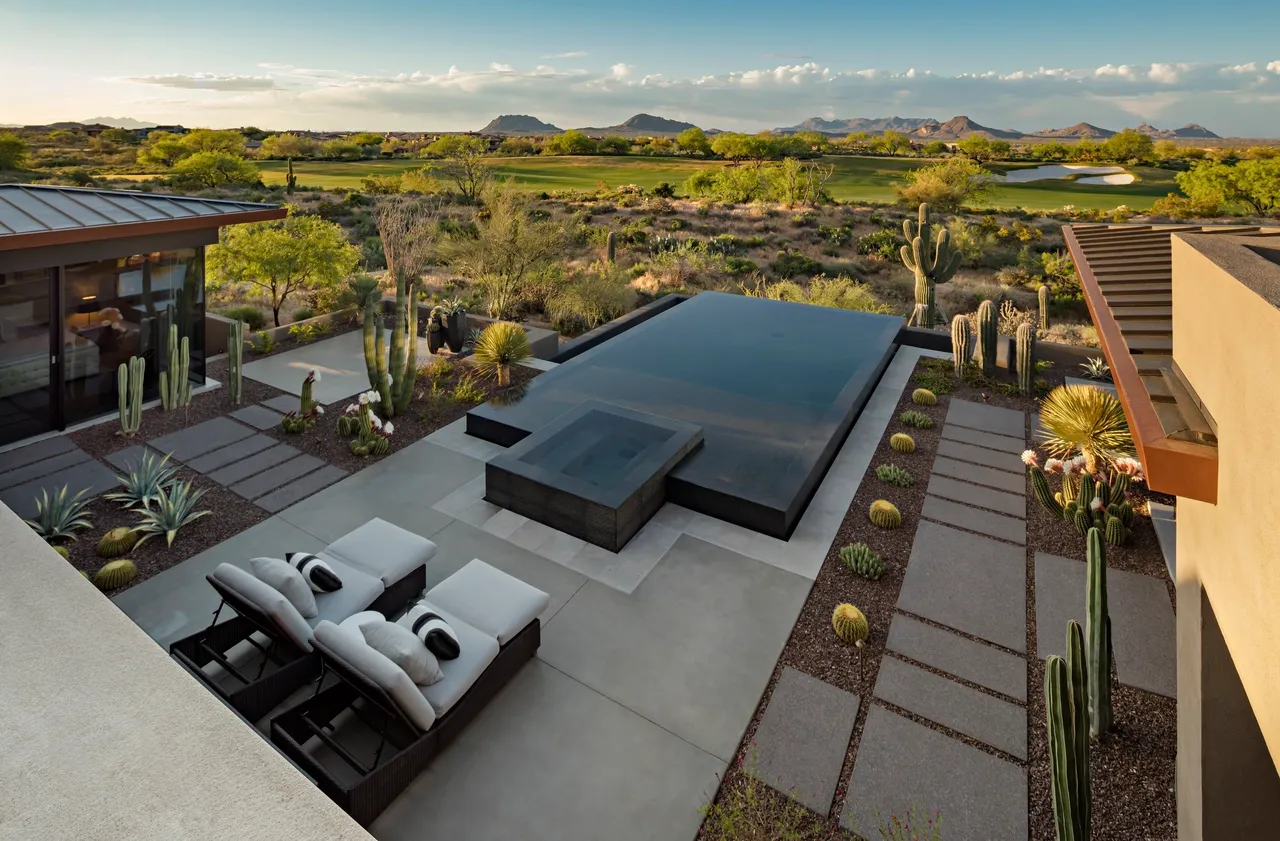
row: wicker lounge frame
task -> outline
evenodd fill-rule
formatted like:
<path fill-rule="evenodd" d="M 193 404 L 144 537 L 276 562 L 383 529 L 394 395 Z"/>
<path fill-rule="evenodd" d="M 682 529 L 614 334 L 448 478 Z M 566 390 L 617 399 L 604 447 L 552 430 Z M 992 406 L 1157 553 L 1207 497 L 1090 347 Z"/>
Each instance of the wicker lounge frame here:
<path fill-rule="evenodd" d="M 324 667 L 315 695 L 272 719 L 271 739 L 282 752 L 315 780 L 321 790 L 363 826 L 368 826 L 433 760 L 512 678 L 540 647 L 540 621 L 535 618 L 507 643 L 464 695 L 425 732 L 408 720 L 385 691 L 375 685 L 321 643 L 314 643 Z M 334 738 L 332 721 L 347 708 L 380 737 L 378 748 L 367 765 Z M 345 783 L 306 749 L 305 744 L 315 737 L 360 776 L 354 783 Z M 328 688 L 323 688 L 325 676 L 331 671 L 339 680 Z M 389 745 L 394 752 L 384 758 Z"/>
<path fill-rule="evenodd" d="M 171 644 L 170 655 L 229 705 L 251 722 L 259 720 L 281 704 L 292 694 L 322 673 L 320 655 L 315 651 L 305 652 L 285 636 L 267 614 L 210 574 L 205 578 L 222 598 L 209 626 Z M 386 588 L 367 608 L 390 616 L 402 612 L 426 587 L 426 564 L 419 566 Z M 227 652 L 244 642 L 264 656 L 255 676 L 229 662 Z M 222 686 L 203 670 L 209 663 L 216 663 L 235 680 L 235 685 Z M 238 615 L 221 622 L 217 621 L 226 606 Z M 254 638 L 254 633 L 267 637 L 266 645 Z M 271 673 L 266 671 L 269 662 L 277 667 Z"/>

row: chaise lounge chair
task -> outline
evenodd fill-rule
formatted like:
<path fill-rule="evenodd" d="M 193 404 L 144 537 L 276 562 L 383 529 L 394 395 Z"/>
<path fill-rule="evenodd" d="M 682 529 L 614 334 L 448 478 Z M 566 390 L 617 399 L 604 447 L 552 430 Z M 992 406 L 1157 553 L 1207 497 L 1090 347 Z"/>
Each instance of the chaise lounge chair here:
<path fill-rule="evenodd" d="M 316 553 L 342 581 L 341 589 L 314 595 L 318 615 L 305 619 L 284 594 L 240 567 L 222 563 L 207 579 L 222 598 L 209 626 L 170 645 L 171 655 L 250 722 L 263 717 L 321 672 L 320 657 L 314 646 L 314 627 L 325 621 L 337 623 L 360 611 L 373 610 L 390 616 L 400 612 L 425 589 L 425 564 L 437 551 L 433 542 L 380 519 L 374 519 Z M 238 615 L 219 623 L 222 608 L 229 607 Z"/>
<path fill-rule="evenodd" d="M 450 625 L 458 638 L 459 657 L 438 662 L 444 679 L 427 686 L 418 686 L 401 667 L 368 645 L 358 626 L 359 616 L 343 625 L 323 621 L 315 627 L 314 646 L 324 666 L 316 694 L 271 720 L 271 740 L 315 781 L 325 793 L 362 825 L 369 825 L 458 734 L 536 652 L 540 644 L 540 615 L 547 607 L 549 596 L 476 558 L 430 591 L 397 623 L 409 627 L 426 611 L 437 615 Z M 370 730 L 375 741 L 357 747 L 356 740 Z M 338 681 L 324 689 L 326 675 L 335 675 Z"/>

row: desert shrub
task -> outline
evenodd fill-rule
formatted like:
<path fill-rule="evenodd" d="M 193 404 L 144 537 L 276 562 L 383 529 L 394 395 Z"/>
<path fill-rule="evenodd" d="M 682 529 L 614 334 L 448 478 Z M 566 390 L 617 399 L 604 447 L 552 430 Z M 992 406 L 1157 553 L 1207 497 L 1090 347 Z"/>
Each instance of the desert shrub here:
<path fill-rule="evenodd" d="M 697 240 L 678 240 L 667 238 L 676 242 L 669 244 L 664 244 L 646 265 L 646 271 L 659 288 L 677 289 L 684 288 L 695 279 L 708 280 L 725 273 L 725 261 L 721 255 L 705 251 Z"/>
<path fill-rule="evenodd" d="M 894 260 L 898 258 L 901 245 L 905 244 L 905 240 L 891 229 L 884 229 L 859 237 L 857 241 L 857 250 L 859 254 L 874 256 L 887 260 Z"/>
<path fill-rule="evenodd" d="M 394 175 L 369 175 L 362 179 L 361 186 L 362 191 L 371 195 L 392 195 L 399 194 L 403 187 L 402 177 Z"/>
<path fill-rule="evenodd" d="M 758 297 L 842 309 L 885 314 L 892 310 L 880 302 L 867 284 L 857 282 L 847 277 L 828 278 L 824 276 L 817 276 L 805 287 L 793 281 L 787 280 L 770 283 L 759 281 L 753 286 L 742 286 L 743 293 L 750 297 Z"/>
<path fill-rule="evenodd" d="M 380 237 L 376 236 L 365 237 L 361 245 L 361 261 L 366 271 L 374 271 L 385 269 L 387 265 L 383 243 Z"/>
<path fill-rule="evenodd" d="M 818 231 L 825 241 L 834 246 L 842 246 L 847 244 L 852 240 L 853 234 L 852 226 L 819 226 Z"/>
<path fill-rule="evenodd" d="M 970 159 L 957 156 L 929 166 L 907 172 L 900 183 L 893 188 L 903 203 L 914 206 L 927 201 L 937 211 L 957 211 L 966 203 L 979 200 L 990 193 L 991 173 Z"/>
<path fill-rule="evenodd" d="M 1000 335 L 1012 336 L 1016 334 L 1018 327 L 1024 323 L 1035 324 L 1036 316 L 1032 312 L 1019 310 L 1012 300 L 1004 300 L 1000 306 L 998 316 L 998 331 Z"/>
<path fill-rule="evenodd" d="M 220 314 L 227 318 L 244 322 L 250 330 L 255 332 L 263 329 L 266 324 L 266 315 L 258 306 L 248 305 L 238 305 L 223 309 Z"/>
<path fill-rule="evenodd" d="M 558 331 L 572 335 L 590 330 L 624 314 L 632 307 L 635 293 L 630 289 L 627 272 L 614 264 L 597 262 L 586 271 L 569 278 L 547 301 L 546 314 Z"/>
<path fill-rule="evenodd" d="M 792 251 L 778 251 L 774 260 L 770 264 L 770 269 L 773 273 L 782 278 L 790 278 L 798 276 L 815 276 L 823 273 L 824 268 L 821 263 L 803 254 Z"/>
<path fill-rule="evenodd" d="M 746 253 L 748 245 L 742 238 L 732 235 L 725 234 L 712 237 L 706 243 L 705 247 L 709 251 L 727 256 L 740 256 Z"/>
<path fill-rule="evenodd" d="M 791 224 L 795 227 L 811 227 L 816 224 L 817 216 L 811 211 L 804 211 L 791 217 Z"/>
<path fill-rule="evenodd" d="M 748 258 L 733 256 L 726 256 L 724 260 L 726 271 L 732 275 L 748 275 L 757 272 L 759 268 L 756 262 Z"/>
<path fill-rule="evenodd" d="M 292 322 L 298 322 L 315 317 L 315 311 L 309 307 L 299 307 L 292 313 Z"/>
<path fill-rule="evenodd" d="M 674 198 L 676 194 L 676 190 L 674 186 L 668 182 L 661 182 L 651 189 L 652 195 L 659 198 L 669 199 Z"/>

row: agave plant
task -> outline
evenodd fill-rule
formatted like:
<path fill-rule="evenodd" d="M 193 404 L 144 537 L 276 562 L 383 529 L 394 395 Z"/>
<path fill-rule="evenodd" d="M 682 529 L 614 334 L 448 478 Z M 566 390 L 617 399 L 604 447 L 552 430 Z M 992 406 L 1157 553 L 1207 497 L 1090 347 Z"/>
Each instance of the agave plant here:
<path fill-rule="evenodd" d="M 166 538 L 167 546 L 171 546 L 178 531 L 184 526 L 210 513 L 208 510 L 200 511 L 193 510 L 197 503 L 206 492 L 205 488 L 192 489 L 191 481 L 173 483 L 169 490 L 161 489 L 158 493 L 155 508 L 144 508 L 141 512 L 142 522 L 131 530 L 141 536 L 135 548 L 141 545 L 151 538 L 162 535 Z"/>
<path fill-rule="evenodd" d="M 1111 381 L 1110 369 L 1104 358 L 1100 357 L 1092 357 L 1087 362 L 1079 364 L 1085 377 L 1089 379 L 1103 381 Z"/>
<path fill-rule="evenodd" d="M 85 497 L 89 489 L 83 489 L 73 496 L 68 496 L 68 487 L 65 485 L 51 496 L 47 489 L 42 489 L 40 496 L 36 501 L 37 507 L 36 519 L 25 520 L 46 542 L 62 539 L 75 540 L 75 531 L 91 528 L 93 523 L 84 516 L 84 511 L 92 499 Z"/>
<path fill-rule="evenodd" d="M 1096 474 L 1101 466 L 1100 462 L 1110 462 L 1117 458 L 1132 455 L 1133 441 L 1122 407 L 1118 399 L 1108 391 L 1093 386 L 1065 385 L 1056 388 L 1045 397 L 1040 406 L 1040 419 L 1047 436 L 1044 445 L 1051 455 L 1064 459 L 1079 451 L 1083 457 L 1086 474 Z"/>
<path fill-rule="evenodd" d="M 164 490 L 172 486 L 177 468 L 167 466 L 169 454 L 159 458 L 148 449 L 143 455 L 134 469 L 123 476 L 117 476 L 117 480 L 124 486 L 124 490 L 106 494 L 104 498 L 121 503 L 126 509 L 139 507 L 147 510 Z"/>
<path fill-rule="evenodd" d="M 511 322 L 499 321 L 491 324 L 482 332 L 473 348 L 478 370 L 485 375 L 495 375 L 500 386 L 507 386 L 510 381 L 510 366 L 529 357 L 531 353 L 524 329 L 519 325 Z"/>

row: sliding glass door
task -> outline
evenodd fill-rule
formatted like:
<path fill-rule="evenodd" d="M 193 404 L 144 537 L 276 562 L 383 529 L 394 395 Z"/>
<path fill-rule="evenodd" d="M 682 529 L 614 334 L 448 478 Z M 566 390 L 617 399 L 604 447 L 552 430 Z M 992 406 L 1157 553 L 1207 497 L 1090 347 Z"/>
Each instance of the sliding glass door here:
<path fill-rule="evenodd" d="M 54 314 L 57 269 L 41 269 L 0 274 L 0 445 L 41 434 L 57 427 L 57 395 L 50 385 L 54 380 L 56 350 L 51 335 L 52 324 L 61 322 Z"/>

